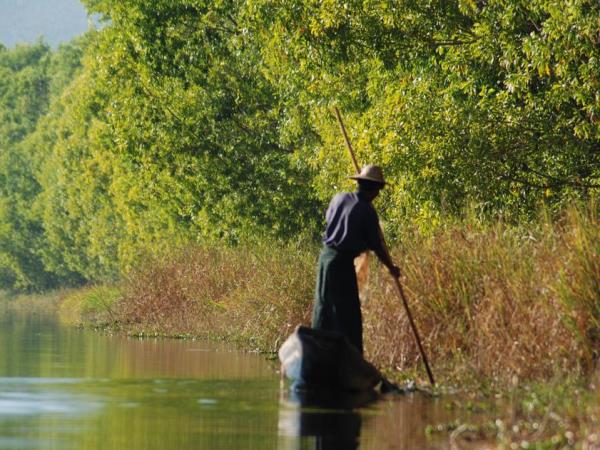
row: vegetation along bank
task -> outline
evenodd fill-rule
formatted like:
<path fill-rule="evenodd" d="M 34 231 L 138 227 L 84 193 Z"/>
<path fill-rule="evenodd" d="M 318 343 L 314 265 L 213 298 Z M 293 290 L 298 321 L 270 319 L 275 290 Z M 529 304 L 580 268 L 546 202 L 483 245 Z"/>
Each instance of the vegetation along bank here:
<path fill-rule="evenodd" d="M 526 227 L 478 222 L 473 216 L 426 237 L 416 233 L 393 252 L 403 271 L 403 280 L 419 330 L 442 392 L 456 389 L 469 391 L 474 398 L 455 407 L 484 408 L 491 417 L 490 426 L 476 429 L 484 437 L 494 436 L 505 443 L 527 438 L 553 445 L 569 442 L 564 433 L 571 432 L 579 444 L 597 432 L 599 408 L 596 371 L 599 330 L 600 230 L 595 207 L 572 208 L 555 221 L 544 215 Z M 250 247 L 223 248 L 189 247 L 146 261 L 116 287 L 90 287 L 67 296 L 61 305 L 62 315 L 69 321 L 144 336 L 198 337 L 233 340 L 245 348 L 273 353 L 298 323 L 309 323 L 313 296 L 316 247 L 259 245 Z M 384 267 L 372 267 L 368 299 L 363 305 L 366 356 L 396 381 L 414 380 L 426 387 L 427 379 L 404 312 Z M 453 430 L 460 424 L 443 424 L 443 431 Z M 536 429 L 545 419 L 545 430 Z"/>

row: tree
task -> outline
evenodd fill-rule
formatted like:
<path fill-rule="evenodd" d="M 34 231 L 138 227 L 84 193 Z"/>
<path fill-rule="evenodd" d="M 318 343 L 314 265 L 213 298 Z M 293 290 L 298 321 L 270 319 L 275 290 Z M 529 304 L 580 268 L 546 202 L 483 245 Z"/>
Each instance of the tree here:
<path fill-rule="evenodd" d="M 410 220 L 426 224 L 441 213 L 458 214 L 471 202 L 492 214 L 521 220 L 536 210 L 540 202 L 558 206 L 571 198 L 585 196 L 598 188 L 598 80 L 596 67 L 599 49 L 596 23 L 600 6 L 591 0 L 578 0 L 567 3 L 555 0 L 522 1 L 514 0 L 430 2 L 398 1 L 331 1 L 321 2 L 252 1 L 250 13 L 264 37 L 266 61 L 287 107 L 284 134 L 305 142 L 305 158 L 328 170 L 316 174 L 322 199 L 331 194 L 330 172 L 346 172 L 349 165 L 331 157 L 340 141 L 329 110 L 335 103 L 346 111 L 361 160 L 383 164 L 396 183 L 389 194 L 387 217 L 397 224 Z"/>

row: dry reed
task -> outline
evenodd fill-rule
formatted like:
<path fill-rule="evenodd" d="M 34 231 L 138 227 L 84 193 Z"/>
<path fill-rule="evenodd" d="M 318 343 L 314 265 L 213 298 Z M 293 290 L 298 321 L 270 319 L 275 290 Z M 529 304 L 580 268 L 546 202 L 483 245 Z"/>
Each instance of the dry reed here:
<path fill-rule="evenodd" d="M 455 376 L 473 375 L 477 378 L 506 383 L 516 377 L 523 380 L 548 379 L 562 373 L 587 373 L 593 367 L 599 342 L 600 310 L 600 232 L 597 218 L 592 210 L 573 209 L 553 223 L 547 217 L 526 229 L 499 223 L 474 230 L 464 226 L 448 229 L 428 239 L 408 241 L 397 255 L 404 272 L 404 280 L 416 320 L 424 339 L 427 350 L 438 369 Z M 366 308 L 367 351 L 380 366 L 402 369 L 416 365 L 418 356 L 407 321 L 392 293 L 392 287 L 385 274 L 377 271 L 373 301 Z"/>
<path fill-rule="evenodd" d="M 199 246 L 191 246 L 160 258 L 150 259 L 144 265 L 129 276 L 125 284 L 123 301 L 119 305 L 119 315 L 121 323 L 126 323 L 129 330 L 138 333 L 205 336 L 233 339 L 242 341 L 256 349 L 267 351 L 275 349 L 283 337 L 288 335 L 298 323 L 306 322 L 310 309 L 312 294 L 312 275 L 314 262 L 310 252 L 290 247 L 265 246 L 259 246 L 215 249 Z"/>
<path fill-rule="evenodd" d="M 500 383 L 513 379 L 548 379 L 562 373 L 589 373 L 594 364 L 600 338 L 600 229 L 594 209 L 575 208 L 554 221 L 544 218 L 526 228 L 499 223 L 478 226 L 458 225 L 425 237 L 406 238 L 395 252 L 411 307 L 435 372 L 441 381 L 464 376 Z M 193 246 L 147 263 L 128 278 L 123 299 L 118 306 L 118 318 L 133 331 L 175 335 L 185 334 L 239 339 L 263 351 L 273 351 L 298 323 L 308 323 L 311 308 L 317 249 L 301 249 L 277 245 L 215 249 Z M 384 270 L 372 264 L 370 298 L 363 308 L 367 357 L 386 370 L 414 370 L 420 364 L 417 350 L 402 307 Z"/>

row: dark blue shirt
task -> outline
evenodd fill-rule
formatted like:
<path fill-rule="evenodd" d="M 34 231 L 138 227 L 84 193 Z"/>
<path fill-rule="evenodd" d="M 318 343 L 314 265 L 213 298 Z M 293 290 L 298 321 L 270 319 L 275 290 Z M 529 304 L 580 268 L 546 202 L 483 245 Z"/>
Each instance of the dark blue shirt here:
<path fill-rule="evenodd" d="M 371 202 L 365 199 L 359 191 L 354 193 L 338 193 L 332 199 L 326 213 L 326 229 L 323 241 L 326 246 L 348 253 L 354 257 L 369 249 L 374 251 L 380 258 L 385 254 L 379 228 L 379 222 L 377 214 Z"/>

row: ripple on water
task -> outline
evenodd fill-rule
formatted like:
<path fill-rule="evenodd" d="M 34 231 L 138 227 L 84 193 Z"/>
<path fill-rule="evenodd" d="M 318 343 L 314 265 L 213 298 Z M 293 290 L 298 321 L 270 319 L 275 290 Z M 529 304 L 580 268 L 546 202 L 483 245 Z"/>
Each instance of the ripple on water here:
<path fill-rule="evenodd" d="M 61 392 L 35 392 L 14 391 L 0 393 L 0 418 L 19 416 L 31 416 L 45 414 L 56 414 L 77 415 L 97 411 L 103 407 L 103 402 L 97 399 L 92 397 Z"/>

